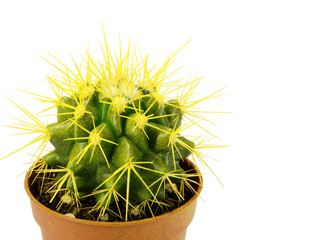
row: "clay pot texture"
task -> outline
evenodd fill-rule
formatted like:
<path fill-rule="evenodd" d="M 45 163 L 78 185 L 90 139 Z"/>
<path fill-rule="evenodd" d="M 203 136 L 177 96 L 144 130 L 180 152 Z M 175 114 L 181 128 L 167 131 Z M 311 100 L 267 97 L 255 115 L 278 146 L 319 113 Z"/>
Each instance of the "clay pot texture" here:
<path fill-rule="evenodd" d="M 197 193 L 186 203 L 180 207 L 168 213 L 156 217 L 136 221 L 124 222 L 103 222 L 93 221 L 71 218 L 56 212 L 46 207 L 36 200 L 32 193 L 33 189 L 31 184 L 33 179 L 32 175 L 27 174 L 25 178 L 25 188 L 28 195 L 30 197 L 32 210 L 35 219 L 42 231 L 43 240 L 185 240 L 187 228 L 194 216 L 198 197 L 202 189 L 201 184 L 197 188 Z M 181 163 L 183 169 L 194 169 L 193 163 L 188 160 Z M 202 177 L 194 179 L 202 183 Z"/>

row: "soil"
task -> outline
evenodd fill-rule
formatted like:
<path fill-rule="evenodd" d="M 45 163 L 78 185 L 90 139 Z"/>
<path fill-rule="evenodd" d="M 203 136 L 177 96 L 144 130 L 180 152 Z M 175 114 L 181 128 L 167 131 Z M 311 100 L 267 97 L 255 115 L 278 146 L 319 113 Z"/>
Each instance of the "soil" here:
<path fill-rule="evenodd" d="M 103 218 L 99 217 L 99 212 L 90 212 L 91 207 L 95 205 L 95 202 L 93 198 L 88 197 L 84 199 L 81 199 L 81 208 L 78 210 L 75 205 L 71 205 L 64 203 L 61 204 L 61 198 L 63 195 L 63 193 L 59 194 L 51 201 L 53 195 L 47 192 L 52 186 L 55 183 L 51 180 L 47 179 L 43 182 L 41 177 L 38 177 L 33 184 L 33 194 L 38 201 L 47 207 L 62 214 L 72 213 L 75 217 L 81 219 L 97 221 L 120 222 L 124 221 L 124 219 L 115 214 L 112 213 L 112 211 L 108 211 L 107 215 Z M 177 208 L 184 204 L 194 196 L 193 192 L 188 188 L 184 186 L 184 201 L 179 200 L 176 194 L 167 190 L 166 191 L 166 198 L 162 202 L 166 203 L 166 206 L 162 206 L 157 203 L 150 204 L 151 210 L 147 207 L 142 211 L 138 214 L 129 214 L 128 221 L 132 221 L 139 220 L 156 216 L 172 211 Z M 113 212 L 118 213 L 117 207 L 114 203 L 114 206 L 111 205 L 110 208 Z M 51 173 L 50 179 L 55 179 L 55 173 Z M 124 207 L 122 213 L 121 211 L 121 216 L 125 216 L 125 209 Z M 177 184 L 177 188 L 180 189 L 180 184 Z"/>

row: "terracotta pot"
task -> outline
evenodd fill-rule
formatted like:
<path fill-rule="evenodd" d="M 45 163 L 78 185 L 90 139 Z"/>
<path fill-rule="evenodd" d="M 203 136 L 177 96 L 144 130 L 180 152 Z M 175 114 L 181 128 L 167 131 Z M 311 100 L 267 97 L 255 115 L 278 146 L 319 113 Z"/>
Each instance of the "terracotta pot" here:
<path fill-rule="evenodd" d="M 31 183 L 33 179 L 32 174 L 31 177 L 27 176 L 25 178 L 25 188 L 27 193 L 31 200 L 31 205 L 33 214 L 36 221 L 40 227 L 42 232 L 43 240 L 184 240 L 186 235 L 187 228 L 194 216 L 195 212 L 198 195 L 200 194 L 202 188 L 201 186 L 197 187 L 197 194 L 192 197 L 188 202 L 171 212 L 156 217 L 136 221 L 124 222 L 101 222 L 78 219 L 68 217 L 54 211 L 46 207 L 36 200 L 32 193 L 33 189 Z M 186 170 L 190 169 L 194 169 L 194 165 L 188 160 L 181 163 L 182 167 Z M 197 182 L 202 182 L 202 178 L 196 178 Z"/>

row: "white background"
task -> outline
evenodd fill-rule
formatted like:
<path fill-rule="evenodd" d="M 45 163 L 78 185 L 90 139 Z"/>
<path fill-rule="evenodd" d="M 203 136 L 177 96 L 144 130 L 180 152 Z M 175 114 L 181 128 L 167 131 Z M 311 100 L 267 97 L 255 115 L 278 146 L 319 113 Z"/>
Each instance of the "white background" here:
<path fill-rule="evenodd" d="M 205 76 L 199 90 L 200 94 L 208 94 L 225 86 L 227 95 L 213 101 L 205 107 L 220 111 L 232 111 L 232 114 L 214 114 L 209 117 L 218 125 L 211 130 L 220 136 L 222 144 L 227 144 L 231 147 L 211 151 L 210 154 L 221 162 L 207 160 L 224 183 L 225 188 L 221 188 L 213 176 L 205 176 L 205 186 L 201 197 L 207 202 L 199 202 L 196 215 L 188 230 L 187 240 L 264 239 L 320 239 L 320 187 L 319 160 L 320 50 L 320 6 L 318 1 L 272 0 L 264 1 L 122 1 L 0 1 L 0 157 L 24 144 L 26 139 L 10 136 L 13 131 L 2 126 L 13 122 L 10 117 L 22 117 L 21 113 L 4 97 L 7 96 L 29 109 L 37 111 L 39 105 L 28 96 L 15 90 L 19 88 L 42 93 L 46 91 L 44 80 L 46 75 L 52 75 L 53 69 L 40 56 L 48 57 L 47 51 L 52 52 L 61 59 L 69 61 L 69 52 L 76 56 L 83 54 L 88 45 L 94 49 L 102 38 L 101 22 L 103 23 L 111 46 L 118 41 L 118 32 L 125 41 L 128 37 L 156 60 L 165 57 L 173 50 L 177 49 L 192 37 L 192 41 L 179 55 L 176 66 L 186 66 L 181 72 L 182 77 L 187 77 L 190 72 Z M 29 157 L 26 153 L 19 153 L 0 162 L 0 239 L 23 239 L 41 240 L 41 234 L 32 216 L 28 198 L 23 189 L 23 176 L 16 176 L 27 170 Z"/>

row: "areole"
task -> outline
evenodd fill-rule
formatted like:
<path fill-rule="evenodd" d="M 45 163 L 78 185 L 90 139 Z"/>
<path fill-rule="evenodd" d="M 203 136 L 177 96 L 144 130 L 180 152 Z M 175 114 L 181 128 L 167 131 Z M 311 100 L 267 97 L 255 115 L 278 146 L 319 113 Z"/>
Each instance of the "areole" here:
<path fill-rule="evenodd" d="M 197 193 L 186 203 L 180 207 L 168 213 L 152 218 L 145 219 L 137 221 L 125 222 L 101 222 L 78 219 L 68 217 L 49 209 L 36 200 L 32 193 L 33 189 L 31 184 L 34 176 L 31 173 L 31 177 L 27 174 L 25 178 L 25 188 L 28 195 L 30 197 L 32 210 L 35 219 L 42 231 L 43 240 L 129 240 L 184 240 L 186 235 L 187 228 L 194 216 L 198 197 L 202 189 L 202 179 L 201 175 L 195 179 L 200 184 L 197 187 Z M 181 167 L 185 170 L 195 170 L 195 165 L 187 159 L 181 163 Z"/>

